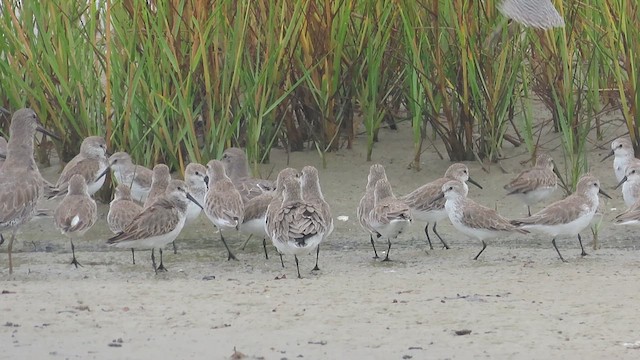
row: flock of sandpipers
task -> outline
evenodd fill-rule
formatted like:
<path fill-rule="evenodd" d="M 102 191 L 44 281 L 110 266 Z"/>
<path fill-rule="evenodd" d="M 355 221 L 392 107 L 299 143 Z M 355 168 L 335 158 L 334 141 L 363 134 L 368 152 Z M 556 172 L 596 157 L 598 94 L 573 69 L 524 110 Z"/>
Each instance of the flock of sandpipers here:
<path fill-rule="evenodd" d="M 320 243 L 332 233 L 334 226 L 329 206 L 323 196 L 316 167 L 306 166 L 300 171 L 289 167 L 280 171 L 275 182 L 250 177 L 245 151 L 238 148 L 226 148 L 221 160 L 211 160 L 206 166 L 196 163 L 187 164 L 183 180 L 172 179 L 167 165 L 157 163 L 152 170 L 135 164 L 126 152 L 108 153 L 105 139 L 96 135 L 84 139 L 79 154 L 66 164 L 56 184 L 49 183 L 42 177 L 34 160 L 34 138 L 36 130 L 56 139 L 54 134 L 43 128 L 35 112 L 27 108 L 18 110 L 12 114 L 8 143 L 0 137 L 0 153 L 5 153 L 0 170 L 0 232 L 12 232 L 8 244 L 9 272 L 13 270 L 12 247 L 18 230 L 38 212 L 38 202 L 43 198 L 64 197 L 52 214 L 56 227 L 71 239 L 72 263 L 78 268 L 73 239 L 81 236 L 97 222 L 97 207 L 92 197 L 104 184 L 106 175 L 110 170 L 118 184 L 107 217 L 109 228 L 115 235 L 106 241 L 110 246 L 131 249 L 135 265 L 135 249 L 150 249 L 154 272 L 166 271 L 162 261 L 162 249 L 177 238 L 184 226 L 197 218 L 202 211 L 217 228 L 230 260 L 235 258 L 224 237 L 225 232 L 236 231 L 261 238 L 267 259 L 266 240 L 270 239 L 280 255 L 294 255 L 299 278 L 298 256 L 315 252 L 317 271 Z M 431 247 L 430 226 L 445 248 L 450 248 L 437 231 L 437 222 L 448 218 L 457 230 L 481 241 L 483 246 L 475 259 L 486 249 L 486 240 L 510 232 L 528 233 L 532 229 L 549 234 L 560 259 L 564 261 L 555 241 L 559 235 L 577 236 L 584 256 L 580 232 L 590 225 L 599 207 L 598 193 L 608 197 L 601 189 L 599 180 L 588 173 L 581 177 L 575 193 L 531 215 L 530 206 L 547 199 L 559 185 L 552 157 L 540 153 L 533 167 L 522 172 L 505 187 L 509 195 L 518 195 L 530 210 L 527 217 L 510 220 L 468 198 L 467 181 L 481 188 L 480 184 L 471 179 L 466 165 L 457 163 L 450 166 L 443 177 L 428 183 L 401 197 L 395 197 L 382 164 L 371 165 L 365 192 L 357 209 L 358 221 L 369 234 L 375 257 L 379 258 L 373 238 L 386 240 L 388 245 L 384 261 L 388 261 L 392 242 L 414 219 L 426 223 L 425 234 Z M 613 140 L 611 155 L 615 155 L 614 168 L 628 210 L 616 217 L 616 224 L 640 223 L 640 160 L 635 159 L 630 140 L 623 138 Z M 154 248 L 160 251 L 160 264 L 156 266 Z"/>

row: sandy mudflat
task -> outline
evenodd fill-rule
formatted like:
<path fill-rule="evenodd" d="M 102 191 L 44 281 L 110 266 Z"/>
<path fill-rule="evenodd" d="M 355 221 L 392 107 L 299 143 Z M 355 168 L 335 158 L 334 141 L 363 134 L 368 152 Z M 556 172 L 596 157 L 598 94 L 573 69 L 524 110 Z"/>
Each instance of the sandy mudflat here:
<path fill-rule="evenodd" d="M 36 219 L 23 229 L 16 246 L 14 275 L 8 276 L 5 244 L 0 249 L 0 359 L 228 359 L 236 349 L 250 358 L 279 359 L 372 359 L 563 358 L 567 359 L 640 358 L 640 351 L 629 344 L 640 342 L 640 254 L 635 228 L 615 227 L 607 222 L 624 208 L 621 194 L 611 189 L 615 182 L 610 162 L 598 163 L 605 150 L 592 150 L 592 171 L 600 177 L 606 190 L 615 198 L 603 204 L 604 220 L 597 251 L 592 248 L 590 231 L 582 234 L 589 256 L 581 259 L 577 239 L 560 238 L 558 245 L 569 263 L 560 263 L 548 237 L 538 234 L 509 236 L 493 241 L 477 262 L 472 260 L 481 244 L 456 233 L 447 222 L 437 227 L 453 249 L 428 251 L 421 224 L 416 224 L 393 245 L 390 264 L 373 260 L 369 240 L 358 226 L 354 210 L 363 191 L 369 164 L 364 161 L 363 138 L 354 150 L 328 154 L 328 168 L 320 172 L 324 192 L 332 207 L 334 217 L 346 215 L 349 221 L 337 221 L 334 235 L 323 244 L 320 260 L 321 271 L 312 275 L 313 255 L 300 259 L 304 279 L 296 280 L 294 260 L 285 258 L 286 269 L 281 268 L 273 247 L 269 246 L 270 259 L 265 261 L 260 242 L 252 240 L 244 251 L 236 250 L 240 262 L 228 262 L 218 236 L 205 218 L 182 234 L 177 256 L 167 249 L 164 261 L 170 272 L 154 275 L 147 252 L 137 252 L 137 265 L 131 265 L 129 252 L 107 248 L 104 241 L 109 235 L 105 222 L 107 205 L 100 205 L 102 220 L 76 246 L 78 260 L 85 266 L 77 270 L 68 264 L 71 257 L 68 241 L 55 232 L 51 219 Z M 385 167 L 398 195 L 441 175 L 449 164 L 427 148 L 421 173 L 407 169 L 411 146 L 406 128 L 396 132 L 384 131 L 373 155 Z M 468 163 L 472 176 L 485 187 L 484 191 L 471 187 L 470 196 L 510 217 L 525 215 L 526 208 L 504 194 L 502 187 L 514 174 L 504 174 L 497 165 L 485 174 L 477 163 Z M 321 165 L 315 152 L 290 154 L 291 166 Z M 502 162 L 505 168 L 514 173 L 521 170 L 526 150 L 519 148 L 507 152 L 516 156 Z M 287 155 L 274 149 L 272 163 L 261 168 L 264 174 L 286 166 Z M 556 134 L 544 145 L 562 165 Z M 44 169 L 46 177 L 56 179 L 55 169 Z M 232 237 L 234 247 L 239 249 L 244 239 Z M 55 202 L 44 202 L 41 206 L 54 208 Z M 377 248 L 381 253 L 387 247 L 380 241 Z M 461 330 L 471 330 L 469 335 L 455 335 Z"/>

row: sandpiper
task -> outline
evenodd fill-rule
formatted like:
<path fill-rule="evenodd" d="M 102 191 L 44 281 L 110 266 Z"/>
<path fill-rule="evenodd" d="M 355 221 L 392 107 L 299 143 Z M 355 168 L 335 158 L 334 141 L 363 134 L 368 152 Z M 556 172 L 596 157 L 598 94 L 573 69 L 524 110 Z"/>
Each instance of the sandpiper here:
<path fill-rule="evenodd" d="M 165 194 L 169 183 L 171 179 L 170 171 L 168 166 L 164 164 L 158 164 L 153 167 L 152 180 L 151 187 L 148 195 L 144 203 L 143 208 L 151 206 L 156 199 Z"/>
<path fill-rule="evenodd" d="M 200 204 L 204 204 L 204 198 L 207 190 L 208 182 L 206 171 L 207 170 L 204 165 L 197 163 L 191 163 L 186 166 L 184 178 L 187 185 L 188 191 Z M 200 214 L 202 209 L 194 203 L 190 202 L 187 209 L 187 215 L 186 224 L 193 222 Z"/>
<path fill-rule="evenodd" d="M 625 175 L 626 169 L 629 164 L 634 158 L 634 150 L 630 140 L 625 137 L 614 139 L 611 144 L 611 150 L 601 161 L 605 160 L 614 155 L 613 167 L 617 181 L 619 182 L 623 179 Z"/>
<path fill-rule="evenodd" d="M 124 184 L 119 184 L 116 188 L 114 198 L 110 203 L 109 211 L 107 217 L 107 221 L 109 228 L 114 234 L 118 234 L 123 231 L 133 220 L 137 216 L 142 212 L 143 208 L 132 199 L 130 188 Z M 132 250 L 132 261 L 135 265 L 135 255 L 133 247 Z"/>
<path fill-rule="evenodd" d="M 375 235 L 378 239 L 381 235 L 375 231 L 371 225 L 369 215 L 374 206 L 375 201 L 374 196 L 375 185 L 379 179 L 387 179 L 384 167 L 379 164 L 375 164 L 370 167 L 365 193 L 361 199 L 357 211 L 358 220 L 362 228 L 370 234 L 370 241 L 374 251 L 374 259 L 378 259 L 379 257 L 376 250 L 373 236 Z"/>
<path fill-rule="evenodd" d="M 207 216 L 214 225 L 219 229 L 221 238 L 224 245 L 228 252 L 228 260 L 237 260 L 224 239 L 223 232 L 231 230 L 237 230 L 243 221 L 244 211 L 244 207 L 242 197 L 228 176 L 226 175 L 223 163 L 217 160 L 212 160 L 207 164 L 208 190 L 205 196 L 204 210 Z"/>
<path fill-rule="evenodd" d="M 107 240 L 108 244 L 121 248 L 152 249 L 152 264 L 155 272 L 160 271 L 166 271 L 162 258 L 162 248 L 173 241 L 179 234 L 185 224 L 188 201 L 197 202 L 187 191 L 187 187 L 183 180 L 171 180 L 165 194 L 159 198 L 149 207 L 145 209 L 119 234 Z M 160 249 L 160 265 L 156 267 L 154 252 L 155 247 Z"/>
<path fill-rule="evenodd" d="M 268 255 L 266 245 L 266 240 L 269 236 L 266 230 L 266 214 L 268 206 L 275 199 L 280 204 L 282 204 L 282 195 L 284 184 L 284 179 L 291 178 L 298 176 L 298 170 L 291 168 L 284 168 L 278 175 L 276 183 L 276 189 L 273 191 L 269 191 L 259 195 L 249 200 L 244 203 L 244 214 L 243 221 L 239 228 L 241 233 L 262 238 L 265 257 L 268 261 Z M 280 253 L 281 261 L 282 263 L 282 256 Z"/>
<path fill-rule="evenodd" d="M 153 171 L 143 166 L 133 164 L 132 160 L 129 154 L 125 152 L 117 152 L 109 157 L 109 161 L 110 167 L 118 183 L 127 185 L 131 190 L 131 195 L 134 201 L 144 204 L 149 193 L 150 193 Z"/>
<path fill-rule="evenodd" d="M 94 194 L 101 188 L 105 181 L 105 177 L 101 176 L 108 168 L 109 164 L 107 156 L 107 147 L 105 139 L 99 136 L 91 136 L 84 139 L 81 145 L 79 154 L 69 161 L 64 168 L 54 187 L 55 188 L 53 197 L 65 196 L 68 188 L 67 184 L 73 175 L 78 174 L 82 175 L 86 182 L 88 187 L 88 192 L 91 197 Z"/>
<path fill-rule="evenodd" d="M 387 238 L 388 247 L 384 261 L 389 261 L 389 254 L 391 246 L 391 240 L 394 239 L 405 230 L 412 220 L 411 210 L 405 202 L 397 199 L 394 195 L 390 184 L 388 180 L 383 178 L 377 181 L 374 190 L 374 205 L 369 214 L 369 224 L 380 237 Z"/>
<path fill-rule="evenodd" d="M 622 186 L 622 192 L 625 205 L 629 208 L 635 204 L 638 199 L 640 199 L 640 160 L 634 158 L 629 163 L 627 167 L 625 175 L 616 187 L 616 189 Z"/>
<path fill-rule="evenodd" d="M 315 204 L 305 202 L 302 197 L 302 192 L 299 178 L 294 177 L 284 179 L 282 203 L 278 205 L 278 201 L 272 201 L 268 208 L 266 218 L 266 230 L 274 245 L 280 253 L 294 255 L 299 279 L 301 278 L 297 256 L 308 253 L 317 248 L 322 241 L 330 231 L 328 220 L 323 218 L 323 211 Z"/>
<path fill-rule="evenodd" d="M 244 202 L 264 192 L 274 190 L 275 186 L 272 181 L 253 178 L 249 176 L 249 166 L 245 152 L 239 148 L 232 147 L 225 150 L 222 157 L 222 161 L 224 164 L 226 173 L 238 190 Z"/>
<path fill-rule="evenodd" d="M 521 199 L 527 206 L 528 212 L 528 216 L 531 216 L 531 206 L 548 198 L 556 190 L 558 177 L 556 176 L 554 164 L 552 157 L 545 153 L 541 153 L 536 157 L 536 161 L 534 167 L 525 170 L 521 172 L 508 184 L 503 188 L 508 191 L 508 195 L 515 195 Z"/>
<path fill-rule="evenodd" d="M 306 166 L 302 169 L 300 178 L 302 191 L 302 198 L 305 204 L 309 204 L 320 211 L 320 219 L 325 221 L 325 226 L 327 229 L 322 240 L 326 239 L 333 231 L 334 225 L 329 205 L 325 200 L 320 185 L 318 171 L 314 166 Z M 319 251 L 320 249 L 318 244 L 316 251 L 316 261 L 315 266 L 311 271 L 316 271 L 320 270 L 318 266 Z"/>
<path fill-rule="evenodd" d="M 75 256 L 75 249 L 73 241 L 74 237 L 82 237 L 86 231 L 94 225 L 97 220 L 97 207 L 95 201 L 91 198 L 86 181 L 81 174 L 75 174 L 68 180 L 68 190 L 65 196 L 56 209 L 54 215 L 54 222 L 56 226 L 62 233 L 70 238 L 71 246 L 73 256 L 72 263 L 76 268 L 81 265 L 77 260 Z"/>
<path fill-rule="evenodd" d="M 483 246 L 479 253 L 474 258 L 475 261 L 487 247 L 486 240 L 500 236 L 511 232 L 528 233 L 528 231 L 520 229 L 513 225 L 493 209 L 483 206 L 468 198 L 464 195 L 465 191 L 463 183 L 457 180 L 452 180 L 445 183 L 442 187 L 440 197 L 446 198 L 445 207 L 448 216 L 451 222 L 456 229 L 466 235 L 472 237 L 481 241 Z"/>
<path fill-rule="evenodd" d="M 43 193 L 44 182 L 33 157 L 35 131 L 38 131 L 56 138 L 58 138 L 43 128 L 34 111 L 28 108 L 16 110 L 12 117 L 9 130 L 10 136 L 7 147 L 7 154 L 5 162 L 0 173 L 0 224 L 0 231 L 9 230 L 12 234 L 8 244 L 9 274 L 13 273 L 12 249 L 16 234 L 19 228 L 33 217 L 36 211 L 36 205 Z"/>
<path fill-rule="evenodd" d="M 453 180 L 458 180 L 462 182 L 465 196 L 467 195 L 468 191 L 467 181 L 482 189 L 480 184 L 470 178 L 468 167 L 460 163 L 455 163 L 448 168 L 443 177 L 423 185 L 412 192 L 399 198 L 407 204 L 411 209 L 414 220 L 424 221 L 426 224 L 424 229 L 430 248 L 433 249 L 429 234 L 429 224 L 433 224 L 432 230 L 440 240 L 445 248 L 449 250 L 449 247 L 439 234 L 436 229 L 437 222 L 447 217 L 447 213 L 444 207 L 445 203 L 445 199 L 433 200 L 442 193 L 442 185 L 448 181 Z"/>
<path fill-rule="evenodd" d="M 524 229 L 539 230 L 553 236 L 552 243 L 561 260 L 565 262 L 556 245 L 556 237 L 560 235 L 577 236 L 581 247 L 581 256 L 587 255 L 583 247 L 580 235 L 579 233 L 590 225 L 599 205 L 599 193 L 608 198 L 611 198 L 600 187 L 599 180 L 588 174 L 582 176 L 578 182 L 576 192 L 564 199 L 551 204 L 532 216 L 525 218 L 512 220 L 511 223 Z"/>

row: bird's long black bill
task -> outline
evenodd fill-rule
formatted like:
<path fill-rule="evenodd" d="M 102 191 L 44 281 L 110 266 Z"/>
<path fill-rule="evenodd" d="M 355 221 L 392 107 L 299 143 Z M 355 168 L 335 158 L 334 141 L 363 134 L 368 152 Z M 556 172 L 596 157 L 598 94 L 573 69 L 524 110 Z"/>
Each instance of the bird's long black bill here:
<path fill-rule="evenodd" d="M 608 194 L 601 189 L 599 189 L 599 193 L 606 197 L 606 198 L 611 199 L 612 199 Z"/>
<path fill-rule="evenodd" d="M 36 130 L 58 141 L 62 141 L 62 138 L 46 129 L 40 126 L 36 127 Z"/>
<path fill-rule="evenodd" d="M 613 150 L 612 150 L 600 161 L 602 162 L 604 161 L 615 154 Z"/>
<path fill-rule="evenodd" d="M 621 185 L 622 187 L 622 184 L 628 180 L 627 176 L 624 176 L 622 180 L 617 184 L 615 188 L 617 190 Z"/>
<path fill-rule="evenodd" d="M 106 175 L 110 170 L 110 169 L 108 166 L 95 180 L 96 182 L 100 180 L 102 177 L 106 176 Z"/>
<path fill-rule="evenodd" d="M 195 198 L 190 195 L 192 194 L 187 193 L 187 198 L 198 206 L 202 209 L 203 209 L 203 207 Z"/>
<path fill-rule="evenodd" d="M 483 189 L 483 187 L 477 182 L 470 177 L 468 178 L 468 182 L 478 187 L 478 188 Z"/>

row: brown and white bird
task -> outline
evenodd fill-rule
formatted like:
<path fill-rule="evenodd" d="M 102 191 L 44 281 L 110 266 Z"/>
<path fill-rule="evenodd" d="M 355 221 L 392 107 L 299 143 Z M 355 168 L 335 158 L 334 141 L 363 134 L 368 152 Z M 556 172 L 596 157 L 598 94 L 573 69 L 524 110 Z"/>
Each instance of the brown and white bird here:
<path fill-rule="evenodd" d="M 107 217 L 107 221 L 109 228 L 114 234 L 118 234 L 123 231 L 133 220 L 137 216 L 142 212 L 143 208 L 132 199 L 130 188 L 124 184 L 119 184 L 116 188 L 114 198 L 110 203 L 109 211 Z M 132 261 L 135 265 L 135 257 L 134 250 L 132 247 Z"/>
<path fill-rule="evenodd" d="M 433 249 L 428 230 L 430 224 L 433 224 L 432 230 L 440 240 L 444 247 L 449 250 L 449 247 L 439 234 L 436 229 L 437 222 L 447 218 L 447 214 L 444 207 L 445 203 L 445 199 L 433 200 L 441 194 L 442 185 L 448 181 L 453 180 L 457 180 L 462 182 L 466 197 L 468 190 L 467 181 L 482 189 L 482 186 L 470 177 L 468 167 L 461 163 L 456 163 L 449 166 L 443 177 L 439 178 L 421 186 L 415 190 L 408 194 L 399 198 L 407 204 L 411 210 L 414 221 L 418 220 L 426 223 L 424 230 L 431 250 Z"/>
<path fill-rule="evenodd" d="M 73 256 L 72 263 L 76 268 L 81 265 L 77 260 L 75 256 L 75 247 L 73 242 L 73 238 L 81 237 L 94 225 L 97 220 L 97 207 L 95 201 L 91 198 L 86 181 L 81 174 L 75 174 L 68 180 L 68 190 L 65 196 L 56 209 L 54 213 L 54 223 L 64 236 L 65 235 L 70 238 L 71 246 Z"/>
<path fill-rule="evenodd" d="M 393 193 L 389 181 L 385 179 L 381 179 L 377 181 L 374 190 L 374 205 L 369 214 L 369 225 L 382 237 L 387 239 L 388 245 L 387 253 L 383 261 L 389 261 L 389 254 L 391 246 L 391 240 L 397 238 L 408 227 L 412 220 L 411 210 L 406 203 L 396 198 Z"/>
<path fill-rule="evenodd" d="M 276 189 L 273 191 L 269 191 L 259 195 L 249 200 L 244 203 L 244 214 L 243 221 L 239 228 L 240 232 L 251 236 L 255 236 L 263 240 L 263 248 L 265 253 L 265 257 L 268 261 L 268 255 L 266 245 L 266 240 L 270 238 L 266 230 L 266 214 L 268 206 L 274 199 L 278 199 L 279 203 L 282 203 L 282 194 L 284 186 L 284 179 L 291 178 L 298 176 L 298 170 L 291 168 L 285 168 L 279 172 L 276 183 Z M 281 261 L 283 256 L 280 253 Z"/>
<path fill-rule="evenodd" d="M 334 230 L 334 224 L 330 208 L 323 195 L 320 185 L 318 171 L 314 166 L 306 166 L 302 168 L 300 180 L 302 191 L 302 198 L 305 203 L 312 206 L 319 211 L 320 218 L 326 222 L 327 231 L 324 234 L 323 242 Z M 320 248 L 318 244 L 316 251 L 316 262 L 315 267 L 311 270 L 316 271 L 320 270 L 318 266 L 318 261 Z"/>
<path fill-rule="evenodd" d="M 610 196 L 601 189 L 599 180 L 591 175 L 587 174 L 581 177 L 576 188 L 576 192 L 564 199 L 553 203 L 529 217 L 521 219 L 512 220 L 511 223 L 524 229 L 539 230 L 552 236 L 552 243 L 560 259 L 565 262 L 556 245 L 556 237 L 562 235 L 577 236 L 581 249 L 581 256 L 586 256 L 579 233 L 590 225 L 596 213 L 599 206 L 599 200 L 598 193 L 610 199 Z"/>
<path fill-rule="evenodd" d="M 330 225 L 328 219 L 323 218 L 323 212 L 319 206 L 311 202 L 307 203 L 302 197 L 302 191 L 299 178 L 295 177 L 284 179 L 283 195 L 281 203 L 276 199 L 269 205 L 266 216 L 266 230 L 274 245 L 281 254 L 294 255 L 297 269 L 298 278 L 301 278 L 299 266 L 298 256 L 308 253 L 317 248 L 330 231 Z"/>
<path fill-rule="evenodd" d="M 156 164 L 153 169 L 151 187 L 148 195 L 144 203 L 143 208 L 146 208 L 153 204 L 156 199 L 164 195 L 167 189 L 168 185 L 171 180 L 170 170 L 168 166 L 164 164 Z"/>
<path fill-rule="evenodd" d="M 84 139 L 81 145 L 79 154 L 66 164 L 58 180 L 54 186 L 55 189 L 52 197 L 60 197 L 66 194 L 68 187 L 67 185 L 73 175 L 78 174 L 82 175 L 86 182 L 88 187 L 88 192 L 91 197 L 94 194 L 101 188 L 105 181 L 105 177 L 101 175 L 107 170 L 109 165 L 106 142 L 104 138 L 99 136 L 91 136 Z"/>
<path fill-rule="evenodd" d="M 207 164 L 208 190 L 205 196 L 204 211 L 211 222 L 219 229 L 220 233 L 221 239 L 228 253 L 228 260 L 238 260 L 231 251 L 222 233 L 234 230 L 237 231 L 244 218 L 244 207 L 242 198 L 240 194 L 229 177 L 225 174 L 225 168 L 222 162 L 217 160 L 212 160 Z"/>
<path fill-rule="evenodd" d="M 375 185 L 379 179 L 387 179 L 386 173 L 384 167 L 379 164 L 371 165 L 367 181 L 365 192 L 359 203 L 357 210 L 357 214 L 358 220 L 362 228 L 370 234 L 370 241 L 374 251 L 374 259 L 378 259 L 379 257 L 376 250 L 373 236 L 380 237 L 381 235 L 375 231 L 371 225 L 369 215 L 374 206 L 375 200 L 374 195 Z"/>
<path fill-rule="evenodd" d="M 129 154 L 125 152 L 117 152 L 110 156 L 109 159 L 110 168 L 118 184 L 126 184 L 131 190 L 131 195 L 134 200 L 142 204 L 143 204 L 150 193 L 153 171 L 143 166 L 134 164 Z"/>
<path fill-rule="evenodd" d="M 519 228 L 510 223 L 510 221 L 499 214 L 493 209 L 484 206 L 466 197 L 463 184 L 457 180 L 451 180 L 444 184 L 442 188 L 442 197 L 446 198 L 445 207 L 450 221 L 457 230 L 466 235 L 481 241 L 483 246 L 479 253 L 474 258 L 476 261 L 487 247 L 486 240 L 513 232 L 525 234 L 529 232 Z"/>
<path fill-rule="evenodd" d="M 197 202 L 187 191 L 187 187 L 183 180 L 174 180 L 170 182 L 165 194 L 157 199 L 152 205 L 145 209 L 119 234 L 107 240 L 108 244 L 119 248 L 152 249 L 152 264 L 155 272 L 168 270 L 163 266 L 162 247 L 174 241 L 181 231 L 185 223 L 187 206 L 189 201 Z M 156 267 L 154 252 L 155 247 L 160 249 L 160 265 Z"/>
<path fill-rule="evenodd" d="M 36 205 L 44 192 L 43 187 L 45 183 L 38 169 L 33 155 L 34 147 L 34 136 L 36 131 L 58 138 L 43 128 L 36 114 L 32 109 L 25 108 L 16 111 L 12 117 L 9 132 L 10 138 L 8 142 L 5 162 L 0 172 L 0 232 L 7 230 L 11 232 L 7 250 L 9 262 L 9 273 L 13 273 L 12 250 L 17 231 L 36 214 Z"/>
<path fill-rule="evenodd" d="M 541 153 L 536 157 L 536 161 L 534 167 L 525 170 L 521 172 L 508 184 L 503 187 L 508 191 L 508 195 L 514 195 L 520 198 L 527 206 L 529 217 L 531 213 L 530 207 L 550 197 L 557 187 L 558 176 L 556 176 L 554 163 L 552 157 L 545 153 Z"/>
<path fill-rule="evenodd" d="M 233 147 L 225 150 L 222 157 L 222 161 L 224 164 L 226 173 L 238 190 L 244 202 L 264 192 L 274 190 L 276 185 L 271 181 L 262 179 L 251 178 L 249 174 L 249 164 L 244 150 Z"/>

